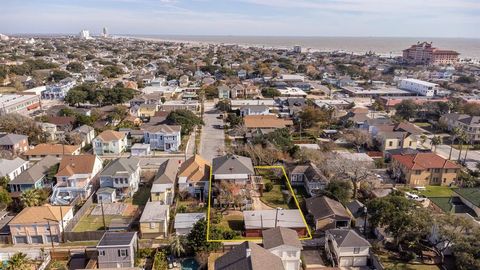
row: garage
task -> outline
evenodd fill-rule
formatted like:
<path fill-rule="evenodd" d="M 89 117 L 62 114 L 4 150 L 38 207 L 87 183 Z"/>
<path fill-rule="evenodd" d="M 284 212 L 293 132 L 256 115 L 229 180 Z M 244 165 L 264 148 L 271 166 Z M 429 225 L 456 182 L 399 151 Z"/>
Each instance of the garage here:
<path fill-rule="evenodd" d="M 54 234 L 52 238 L 49 236 L 47 236 L 47 242 L 50 243 L 52 242 L 51 239 L 53 238 L 53 240 L 54 244 L 55 242 L 59 242 L 58 236 L 55 235 Z"/>
<path fill-rule="evenodd" d="M 25 244 L 29 243 L 27 241 L 27 237 L 25 236 L 15 236 L 15 243 L 18 244 Z"/>
<path fill-rule="evenodd" d="M 354 257 L 353 267 L 354 266 L 358 267 L 361 266 L 366 266 L 367 264 L 367 257 Z"/>

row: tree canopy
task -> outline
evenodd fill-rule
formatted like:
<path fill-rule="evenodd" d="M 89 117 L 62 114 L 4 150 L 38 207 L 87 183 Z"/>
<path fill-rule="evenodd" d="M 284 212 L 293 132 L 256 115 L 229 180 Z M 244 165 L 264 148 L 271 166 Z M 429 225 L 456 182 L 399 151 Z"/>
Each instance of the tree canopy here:
<path fill-rule="evenodd" d="M 189 110 L 182 109 L 178 110 L 175 110 L 171 112 L 170 113 L 167 117 L 167 121 L 168 121 L 174 124 L 182 126 L 181 127 L 181 131 L 182 135 L 185 135 L 190 134 L 193 129 L 196 125 L 202 125 L 204 124 L 202 119 L 196 115 L 191 111 Z"/>

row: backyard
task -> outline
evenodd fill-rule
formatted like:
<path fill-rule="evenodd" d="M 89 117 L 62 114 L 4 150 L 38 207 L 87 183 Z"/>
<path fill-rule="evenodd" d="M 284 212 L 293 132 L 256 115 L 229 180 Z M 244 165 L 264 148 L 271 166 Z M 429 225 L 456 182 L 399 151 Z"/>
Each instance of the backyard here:
<path fill-rule="evenodd" d="M 104 229 L 104 224 L 100 205 L 96 205 L 94 204 L 79 221 L 74 228 L 73 232 L 95 231 Z M 105 226 L 109 226 L 114 219 L 130 221 L 137 211 L 138 207 L 133 205 L 116 203 L 117 204 L 103 204 L 104 212 Z"/>
<path fill-rule="evenodd" d="M 433 265 L 423 264 L 419 262 L 405 262 L 398 259 L 393 256 L 388 256 L 387 254 L 383 254 L 378 256 L 382 264 L 385 268 L 385 269 L 404 270 L 440 270 L 440 269 L 437 265 Z"/>
<path fill-rule="evenodd" d="M 422 195 L 423 195 L 428 198 L 429 197 L 451 197 L 453 193 L 453 189 L 447 186 L 426 186 L 426 190 L 417 192 Z"/>

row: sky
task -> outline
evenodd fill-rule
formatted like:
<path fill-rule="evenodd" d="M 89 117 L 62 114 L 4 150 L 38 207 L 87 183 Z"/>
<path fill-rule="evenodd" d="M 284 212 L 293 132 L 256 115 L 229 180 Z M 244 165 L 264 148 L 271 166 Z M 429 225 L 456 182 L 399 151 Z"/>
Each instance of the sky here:
<path fill-rule="evenodd" d="M 200 35 L 267 36 L 370 36 L 427 37 L 453 37 L 480 38 L 480 0 L 62 0 L 0 0 L 0 7 L 2 11 L 0 18 L 0 33 L 11 34 L 26 34 L 30 33 L 45 34 L 72 34 L 86 28 L 92 33 L 99 33 L 105 25 L 112 34 Z"/>

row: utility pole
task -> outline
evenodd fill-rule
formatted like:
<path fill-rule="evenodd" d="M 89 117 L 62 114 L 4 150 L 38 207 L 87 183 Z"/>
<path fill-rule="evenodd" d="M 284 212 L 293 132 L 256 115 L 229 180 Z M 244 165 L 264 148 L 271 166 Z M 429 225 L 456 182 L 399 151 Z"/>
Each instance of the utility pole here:
<path fill-rule="evenodd" d="M 60 212 L 61 218 L 62 234 L 62 242 L 66 243 L 65 242 L 65 232 L 64 223 L 63 214 L 62 207 L 60 204 Z"/>
<path fill-rule="evenodd" d="M 368 210 L 366 206 L 365 205 L 363 210 L 364 214 L 364 235 L 367 236 L 367 224 L 368 214 Z"/>
<path fill-rule="evenodd" d="M 46 219 L 47 221 L 48 231 L 49 229 L 50 240 L 52 248 L 52 252 L 54 252 L 54 246 L 52 232 L 50 224 L 50 220 Z"/>
<path fill-rule="evenodd" d="M 278 211 L 282 209 L 282 208 L 277 207 L 276 209 L 275 222 L 275 229 L 277 227 L 278 217 Z"/>
<path fill-rule="evenodd" d="M 103 204 L 103 200 L 99 201 L 101 202 L 101 209 L 102 215 L 103 225 L 104 231 L 106 231 L 106 227 L 105 218 Z"/>

